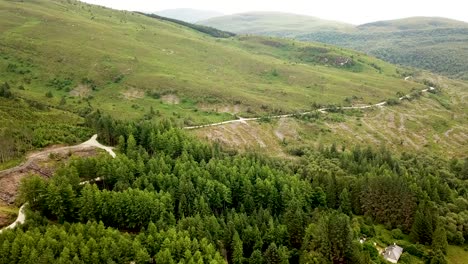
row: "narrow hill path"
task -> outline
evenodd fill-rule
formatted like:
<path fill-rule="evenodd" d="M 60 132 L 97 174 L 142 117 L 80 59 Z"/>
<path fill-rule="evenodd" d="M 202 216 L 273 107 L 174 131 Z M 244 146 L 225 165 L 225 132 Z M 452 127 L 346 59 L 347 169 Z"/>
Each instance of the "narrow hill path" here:
<path fill-rule="evenodd" d="M 111 147 L 104 146 L 97 141 L 97 134 L 95 134 L 87 141 L 78 145 L 73 146 L 59 147 L 52 148 L 35 153 L 28 156 L 26 161 L 19 165 L 12 168 L 0 171 L 0 177 L 14 172 L 23 170 L 28 168 L 36 159 L 50 155 L 52 153 L 63 152 L 83 149 L 90 148 L 97 148 L 102 149 L 108 152 L 112 157 L 116 156 Z"/>
<path fill-rule="evenodd" d="M 187 126 L 182 128 L 188 130 L 202 128 L 207 127 L 218 126 L 233 123 L 245 123 L 248 121 L 254 121 L 259 120 L 263 117 L 245 118 L 240 117 L 237 119 L 220 122 L 202 125 L 192 126 Z M 374 107 L 383 107 L 388 103 L 385 101 L 374 104 L 370 105 L 358 106 L 342 107 L 337 109 L 345 110 L 356 109 L 366 109 Z M 292 117 L 298 115 L 304 115 L 309 114 L 315 111 L 307 111 L 301 113 L 270 116 L 267 117 L 276 119 L 279 118 L 285 118 Z M 331 109 L 329 108 L 321 108 L 316 110 L 314 110 L 324 114 Z M 433 87 L 429 87 L 429 88 L 421 90 L 421 92 L 426 92 L 431 91 L 436 89 Z M 410 97 L 410 94 L 398 98 L 400 101 Z M 405 81 L 409 79 L 409 77 L 405 77 Z"/>
<path fill-rule="evenodd" d="M 16 226 L 24 223 L 26 218 L 25 216 L 24 209 L 27 204 L 25 204 L 20 207 L 17 219 L 13 223 L 6 227 L 0 230 L 0 234 L 4 231 L 8 229 L 12 229 L 16 227 Z"/>
<path fill-rule="evenodd" d="M 97 141 L 98 134 L 94 134 L 89 140 L 78 145 L 65 147 L 58 147 L 49 149 L 30 155 L 27 160 L 23 163 L 15 167 L 6 170 L 0 171 L 0 178 L 4 175 L 12 173 L 16 171 L 20 171 L 28 168 L 28 166 L 34 162 L 37 158 L 46 156 L 52 153 L 90 148 L 97 148 L 105 150 L 107 152 L 115 159 L 116 155 L 112 147 L 104 146 Z M 24 223 L 26 219 L 24 209 L 27 204 L 23 204 L 19 209 L 18 216 L 15 222 L 8 226 L 0 230 L 0 235 L 4 230 L 16 228 L 16 226 Z M 91 181 L 85 181 L 80 184 L 85 184 Z M 101 180 L 98 178 L 93 180 L 96 181 Z"/>

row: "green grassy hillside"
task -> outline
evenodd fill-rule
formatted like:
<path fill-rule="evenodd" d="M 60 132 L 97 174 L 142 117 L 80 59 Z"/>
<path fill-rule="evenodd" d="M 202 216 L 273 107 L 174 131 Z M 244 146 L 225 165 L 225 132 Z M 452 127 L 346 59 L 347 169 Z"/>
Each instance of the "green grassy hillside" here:
<path fill-rule="evenodd" d="M 329 145 L 336 144 L 338 149 L 359 146 L 377 146 L 384 147 L 396 153 L 424 153 L 424 155 L 437 155 L 463 158 L 467 157 L 468 125 L 468 115 L 466 111 L 468 104 L 468 83 L 447 79 L 421 72 L 413 75 L 412 81 L 420 81 L 429 80 L 439 87 L 438 93 L 423 93 L 416 99 L 409 101 L 403 101 L 397 105 L 365 110 L 348 110 L 341 112 L 323 114 L 318 113 L 294 118 L 286 118 L 266 120 L 262 122 L 251 122 L 247 124 L 240 123 L 214 127 L 202 128 L 191 132 L 203 139 L 207 139 L 218 142 L 232 148 L 250 150 L 255 149 L 259 152 L 273 153 L 281 158 L 307 153 L 306 149 L 315 149 L 322 145 Z M 359 98 L 349 98 L 354 104 L 359 103 Z"/>
<path fill-rule="evenodd" d="M 198 22 L 196 23 L 242 34 L 251 34 L 284 37 L 291 37 L 308 32 L 325 31 L 339 31 L 354 30 L 354 25 L 339 22 L 326 20 L 314 17 L 303 15 L 275 12 L 249 12 L 247 13 L 243 13 L 216 17 Z"/>
<path fill-rule="evenodd" d="M 405 82 L 396 67 L 365 55 L 320 44 L 309 44 L 286 40 L 253 37 L 218 39 L 183 26 L 133 13 L 108 9 L 75 1 L 50 1 L 41 0 L 29 2 L 0 1 L 0 68 L 5 70 L 0 73 L 0 80 L 11 85 L 13 93 L 54 106 L 63 104 L 63 108 L 81 113 L 96 109 L 100 109 L 118 118 L 135 119 L 144 117 L 150 119 L 156 116 L 172 117 L 179 122 L 188 125 L 231 119 L 233 113 L 219 113 L 226 107 L 237 107 L 240 115 L 248 116 L 275 112 L 282 113 L 310 109 L 312 104 L 340 104 L 345 97 L 356 96 L 361 97 L 367 102 L 376 102 L 402 92 L 424 86 Z M 204 111 L 215 106 L 219 111 Z"/>
<path fill-rule="evenodd" d="M 260 14 L 254 14 L 245 15 L 241 14 L 214 18 L 200 23 L 237 33 L 287 37 L 308 41 L 316 41 L 340 46 L 362 51 L 390 62 L 429 70 L 457 78 L 468 79 L 468 53 L 465 46 L 468 42 L 468 23 L 444 18 L 430 17 L 415 17 L 389 21 L 380 21 L 357 26 L 327 22 L 311 17 L 289 14 L 283 14 L 279 15 L 274 13 Z"/>
<path fill-rule="evenodd" d="M 468 23 L 452 20 L 440 18 L 419 18 L 418 17 L 391 21 L 386 21 L 378 22 L 362 25 L 357 27 L 356 31 L 351 33 L 335 32 L 321 32 L 298 36 L 298 39 L 324 42 L 363 51 L 390 62 L 405 65 L 416 67 L 447 75 L 456 78 L 468 79 L 468 53 L 466 49 L 468 41 Z"/>

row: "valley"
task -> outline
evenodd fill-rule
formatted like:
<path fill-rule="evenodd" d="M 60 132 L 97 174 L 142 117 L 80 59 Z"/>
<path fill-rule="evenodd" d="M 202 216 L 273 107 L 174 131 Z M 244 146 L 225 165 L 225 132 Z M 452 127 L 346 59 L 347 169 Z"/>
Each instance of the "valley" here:
<path fill-rule="evenodd" d="M 257 12 L 223 16 L 217 11 L 209 12 L 188 8 L 157 12 L 146 3 L 106 3 L 110 5 L 130 4 L 149 13 L 119 10 L 72 0 L 46 0 L 20 1 L 0 0 L 0 193 L 0 263 L 159 263 L 262 264 L 285 263 L 386 264 L 465 264 L 468 250 L 468 84 L 463 51 L 466 23 L 442 18 L 415 18 L 371 23 L 359 26 L 302 15 L 273 12 Z"/>

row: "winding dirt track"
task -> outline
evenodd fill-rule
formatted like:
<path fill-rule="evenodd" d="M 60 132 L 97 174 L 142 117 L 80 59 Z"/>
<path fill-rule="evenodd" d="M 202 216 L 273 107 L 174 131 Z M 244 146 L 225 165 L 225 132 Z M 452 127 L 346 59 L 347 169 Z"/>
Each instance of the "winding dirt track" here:
<path fill-rule="evenodd" d="M 259 120 L 263 117 L 245 118 L 239 117 L 239 119 L 230 120 L 222 122 L 207 124 L 203 125 L 191 126 L 184 127 L 184 129 L 190 130 L 191 129 L 195 129 L 207 127 L 218 126 L 233 123 L 245 123 L 248 121 L 254 121 Z M 383 107 L 388 103 L 384 102 L 377 103 L 372 105 L 356 106 L 344 107 L 338 108 L 343 110 L 356 109 L 365 109 L 375 107 Z M 307 111 L 302 113 L 294 114 L 287 114 L 281 115 L 269 116 L 269 118 L 285 118 L 292 117 L 298 115 L 304 115 L 312 113 L 314 111 Z M 325 114 L 331 108 L 323 108 L 315 110 L 321 113 Z M 436 89 L 433 87 L 429 87 L 429 88 L 421 90 L 421 92 L 425 92 Z M 410 95 L 406 95 L 399 98 L 400 101 L 406 98 L 410 98 Z M 405 77 L 405 80 L 407 80 L 411 77 Z"/>
<path fill-rule="evenodd" d="M 89 140 L 85 142 L 75 146 L 61 147 L 53 148 L 36 153 L 29 156 L 27 160 L 23 163 L 15 167 L 6 170 L 0 171 L 0 177 L 11 173 L 18 172 L 25 170 L 37 159 L 41 157 L 45 157 L 52 153 L 80 150 L 90 148 L 97 148 L 102 149 L 106 151 L 114 158 L 116 157 L 112 147 L 105 146 L 101 144 L 97 141 L 97 134 L 94 134 Z M 19 210 L 18 216 L 15 222 L 8 226 L 0 230 L 0 235 L 4 230 L 16 228 L 16 226 L 24 223 L 26 219 L 24 209 L 27 204 L 23 204 Z M 81 184 L 89 183 L 91 181 L 86 181 Z M 94 180 L 94 181 L 99 180 L 99 178 Z"/>

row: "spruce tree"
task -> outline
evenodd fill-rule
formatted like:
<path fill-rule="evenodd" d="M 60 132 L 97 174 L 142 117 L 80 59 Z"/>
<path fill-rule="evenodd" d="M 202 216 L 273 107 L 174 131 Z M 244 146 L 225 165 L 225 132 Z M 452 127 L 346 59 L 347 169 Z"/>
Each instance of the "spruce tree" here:
<path fill-rule="evenodd" d="M 433 218 L 426 202 L 420 204 L 415 216 L 410 235 L 414 242 L 418 242 L 422 244 L 429 245 L 432 241 L 433 228 L 432 221 L 433 223 Z"/>
<path fill-rule="evenodd" d="M 249 264 L 263 264 L 264 262 L 264 260 L 262 254 L 260 250 L 257 249 L 253 251 L 249 259 Z"/>
<path fill-rule="evenodd" d="M 266 264 L 280 264 L 281 262 L 281 258 L 279 254 L 278 249 L 275 243 L 271 243 L 268 248 L 265 252 L 264 255 L 264 259 Z"/>
<path fill-rule="evenodd" d="M 242 264 L 243 262 L 243 244 L 241 240 L 237 231 L 236 230 L 233 237 L 232 246 L 232 251 L 233 249 L 232 258 L 232 263 L 237 264 Z"/>
<path fill-rule="evenodd" d="M 443 254 L 447 254 L 448 243 L 447 240 L 445 228 L 439 224 L 436 229 L 433 235 L 432 240 L 432 248 L 434 252 L 436 252 L 440 250 Z"/>
<path fill-rule="evenodd" d="M 432 258 L 430 262 L 430 264 L 447 264 L 447 262 L 444 255 L 442 251 L 438 250 Z"/>
<path fill-rule="evenodd" d="M 352 214 L 351 204 L 349 196 L 349 193 L 346 187 L 341 193 L 339 197 L 340 201 L 340 203 L 339 210 L 343 213 L 349 216 L 353 215 Z"/>

